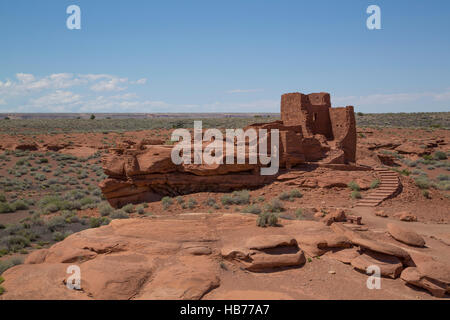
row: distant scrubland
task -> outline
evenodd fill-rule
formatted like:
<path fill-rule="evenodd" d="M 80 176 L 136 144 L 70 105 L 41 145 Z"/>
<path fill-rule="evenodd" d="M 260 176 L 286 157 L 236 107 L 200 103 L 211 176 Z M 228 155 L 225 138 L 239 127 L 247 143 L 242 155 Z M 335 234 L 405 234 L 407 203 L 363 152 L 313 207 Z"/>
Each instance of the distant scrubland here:
<path fill-rule="evenodd" d="M 224 114 L 222 118 L 216 114 L 210 117 L 206 114 L 201 114 L 201 118 L 196 118 L 191 115 L 187 115 L 184 118 L 179 116 L 171 118 L 170 114 L 157 116 L 152 118 L 133 118 L 133 114 L 129 114 L 129 118 L 112 118 L 96 117 L 86 118 L 76 117 L 72 118 L 38 119 L 34 118 L 22 119 L 18 119 L 10 118 L 6 115 L 0 115 L 0 133 L 13 134 L 44 134 L 42 133 L 54 134 L 64 132 L 79 132 L 132 131 L 158 129 L 187 128 L 193 128 L 193 120 L 203 120 L 203 128 L 241 128 L 253 123 L 274 121 L 280 119 L 276 114 L 266 115 L 244 114 L 230 117 Z M 402 127 L 409 128 L 450 129 L 450 112 L 432 113 L 400 113 L 366 114 L 358 112 L 356 115 L 357 126 L 362 127 Z"/>

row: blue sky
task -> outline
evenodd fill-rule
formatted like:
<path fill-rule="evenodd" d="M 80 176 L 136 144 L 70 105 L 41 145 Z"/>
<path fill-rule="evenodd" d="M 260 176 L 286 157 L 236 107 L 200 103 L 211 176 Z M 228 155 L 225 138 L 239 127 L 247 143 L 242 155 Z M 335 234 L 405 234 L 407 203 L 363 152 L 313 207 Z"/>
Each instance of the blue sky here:
<path fill-rule="evenodd" d="M 416 0 L 374 1 L 357 0 L 335 1 L 233 0 L 223 1 L 207 0 L 154 1 L 148 0 L 113 1 L 99 0 L 1 0 L 0 8 L 0 112 L 279 112 L 280 94 L 288 92 L 331 92 L 333 106 L 352 105 L 360 112 L 417 112 L 450 111 L 450 0 L 420 1 Z M 81 30 L 69 30 L 66 26 L 66 8 L 73 3 L 81 7 Z M 367 30 L 366 25 L 366 8 L 373 3 L 381 8 L 381 30 Z"/>

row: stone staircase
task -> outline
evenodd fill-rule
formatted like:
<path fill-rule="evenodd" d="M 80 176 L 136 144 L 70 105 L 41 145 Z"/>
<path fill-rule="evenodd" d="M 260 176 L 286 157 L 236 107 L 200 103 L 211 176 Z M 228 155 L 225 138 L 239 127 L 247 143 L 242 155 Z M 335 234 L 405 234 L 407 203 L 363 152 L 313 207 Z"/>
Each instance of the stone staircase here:
<path fill-rule="evenodd" d="M 401 183 L 398 175 L 396 172 L 383 168 L 375 168 L 376 173 L 380 182 L 379 187 L 370 192 L 367 196 L 360 200 L 356 205 L 360 207 L 374 207 L 378 205 L 383 201 L 390 198 L 395 197 L 401 189 Z"/>

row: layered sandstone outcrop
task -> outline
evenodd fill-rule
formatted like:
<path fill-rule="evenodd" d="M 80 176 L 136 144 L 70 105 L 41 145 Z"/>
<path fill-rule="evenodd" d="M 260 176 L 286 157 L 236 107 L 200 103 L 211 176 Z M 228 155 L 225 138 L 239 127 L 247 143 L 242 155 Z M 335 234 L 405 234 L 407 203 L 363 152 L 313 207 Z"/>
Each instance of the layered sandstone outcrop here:
<path fill-rule="evenodd" d="M 143 141 L 139 143 L 129 143 L 110 150 L 103 160 L 103 168 L 108 177 L 100 186 L 105 196 L 113 206 L 119 207 L 131 202 L 154 201 L 160 200 L 164 196 L 171 196 L 206 191 L 226 192 L 246 188 L 250 189 L 260 187 L 273 181 L 281 171 L 303 163 L 316 162 L 327 164 L 343 164 L 355 162 L 356 143 L 356 129 L 353 107 L 332 108 L 329 93 L 315 93 L 307 95 L 299 93 L 288 93 L 281 97 L 281 121 L 253 124 L 244 129 L 245 134 L 253 130 L 255 135 L 248 134 L 239 144 L 239 138 L 228 139 L 224 137 L 217 141 L 215 136 L 208 138 L 205 131 L 200 133 L 200 154 L 195 147 L 195 138 L 191 138 L 191 143 L 189 147 L 190 155 L 186 155 L 190 162 L 174 163 L 172 156 L 175 146 L 156 144 L 152 141 Z M 215 150 L 206 152 L 214 145 L 221 146 L 222 154 L 215 154 Z M 276 167 L 274 171 L 267 175 L 262 173 L 261 168 Z M 206 155 L 216 157 L 215 163 L 209 164 L 205 159 Z M 232 151 L 235 158 L 227 158 L 228 151 Z M 249 147 L 255 141 L 256 149 Z M 238 156 L 242 156 L 244 161 L 238 161 Z M 262 156 L 266 157 L 267 161 L 261 161 Z M 243 142 L 245 149 L 239 149 Z M 266 146 L 266 150 L 261 149 L 262 144 Z M 179 155 L 184 156 L 186 148 Z M 273 131 L 278 131 L 278 137 Z M 194 161 L 199 157 L 201 161 Z"/>
<path fill-rule="evenodd" d="M 21 299 L 106 299 L 118 300 L 141 299 L 231 299 L 261 297 L 258 293 L 276 292 L 270 299 L 286 298 L 299 299 L 404 299 L 431 298 L 428 294 L 413 288 L 424 288 L 434 296 L 445 297 L 450 291 L 450 281 L 448 251 L 436 242 L 431 242 L 428 248 L 415 247 L 411 250 L 400 243 L 379 241 L 379 230 L 353 231 L 338 221 L 329 226 L 320 222 L 303 220 L 282 220 L 282 228 L 257 228 L 254 215 L 208 213 L 173 217 L 161 216 L 148 218 L 113 220 L 109 225 L 72 234 L 64 240 L 48 248 L 35 251 L 27 257 L 25 264 L 12 267 L 2 274 L 4 293 L 0 296 L 0 300 Z M 367 290 L 367 269 L 374 266 L 379 266 L 383 290 Z M 74 266 L 79 268 L 80 288 L 75 290 L 67 288 L 67 283 L 74 283 L 71 270 Z M 242 292 L 250 292 L 251 296 L 242 296 Z M 401 286 L 402 281 L 410 286 Z"/>

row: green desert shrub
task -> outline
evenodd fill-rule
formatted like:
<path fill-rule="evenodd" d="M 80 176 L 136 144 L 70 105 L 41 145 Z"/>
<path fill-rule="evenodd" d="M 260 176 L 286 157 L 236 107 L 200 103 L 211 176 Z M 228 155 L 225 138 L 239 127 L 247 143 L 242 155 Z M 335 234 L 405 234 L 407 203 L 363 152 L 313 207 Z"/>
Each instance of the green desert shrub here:
<path fill-rule="evenodd" d="M 3 213 L 10 213 L 15 212 L 15 210 L 14 206 L 8 203 L 4 202 L 0 202 L 0 214 Z"/>
<path fill-rule="evenodd" d="M 143 205 L 138 205 L 136 208 L 136 212 L 141 215 L 145 213 L 145 210 Z"/>
<path fill-rule="evenodd" d="M 416 177 L 415 182 L 416 186 L 420 188 L 421 189 L 429 189 L 430 185 L 430 183 L 427 177 L 421 176 L 417 178 Z"/>
<path fill-rule="evenodd" d="M 0 248 L 4 248 L 8 250 L 8 251 L 12 251 L 14 252 L 29 246 L 31 241 L 27 238 L 21 235 L 10 235 L 0 239 Z"/>
<path fill-rule="evenodd" d="M 250 205 L 246 207 L 241 211 L 244 213 L 259 214 L 261 213 L 261 209 L 257 205 L 253 204 L 251 205 Z"/>
<path fill-rule="evenodd" d="M 405 176 L 409 176 L 411 173 L 408 169 L 404 169 L 400 170 L 395 168 L 393 169 L 392 170 L 400 174 Z"/>
<path fill-rule="evenodd" d="M 89 226 L 92 228 L 97 228 L 103 225 L 108 225 L 110 221 L 111 220 L 106 217 L 91 217 L 89 221 Z"/>
<path fill-rule="evenodd" d="M 281 201 L 277 199 L 273 199 L 270 203 L 265 205 L 264 208 L 264 209 L 266 212 L 277 213 L 284 211 L 284 209 L 283 205 Z"/>
<path fill-rule="evenodd" d="M 0 262 L 0 275 L 2 274 L 8 269 L 17 265 L 19 265 L 23 263 L 23 261 L 19 258 L 12 258 L 12 259 L 1 261 Z"/>
<path fill-rule="evenodd" d="M 98 207 L 99 212 L 101 216 L 107 216 L 111 214 L 114 210 L 109 203 L 105 202 L 102 202 Z"/>
<path fill-rule="evenodd" d="M 284 201 L 289 200 L 290 200 L 290 196 L 288 192 L 282 192 L 278 197 L 279 199 Z"/>
<path fill-rule="evenodd" d="M 302 193 L 298 190 L 297 189 L 293 189 L 292 191 L 291 189 L 290 196 L 292 198 L 301 198 L 303 197 Z"/>
<path fill-rule="evenodd" d="M 286 201 L 294 201 L 295 198 L 299 198 L 303 197 L 303 196 L 299 190 L 294 189 L 289 192 L 282 192 L 279 196 L 278 198 L 281 200 Z"/>
<path fill-rule="evenodd" d="M 181 203 L 182 205 L 185 201 L 182 196 L 178 196 L 174 199 L 176 199 L 177 203 L 181 205 Z"/>
<path fill-rule="evenodd" d="M 256 223 L 258 227 L 266 227 L 271 226 L 273 227 L 278 226 L 278 217 L 275 213 L 269 212 L 265 212 L 260 214 L 259 215 L 256 222 Z"/>
<path fill-rule="evenodd" d="M 377 179 L 373 181 L 372 182 L 370 186 L 371 190 L 372 189 L 378 188 L 380 184 L 380 180 L 378 179 Z"/>
<path fill-rule="evenodd" d="M 213 198 L 208 198 L 205 203 L 206 205 L 210 207 L 214 207 L 216 204 L 216 200 Z"/>
<path fill-rule="evenodd" d="M 15 200 L 11 205 L 14 209 L 14 211 L 26 210 L 29 209 L 28 203 L 23 200 Z"/>
<path fill-rule="evenodd" d="M 57 242 L 61 241 L 65 239 L 64 234 L 61 232 L 55 231 L 57 232 L 53 232 L 52 237 L 53 240 Z"/>
<path fill-rule="evenodd" d="M 190 209 L 194 209 L 197 205 L 197 201 L 193 198 L 189 198 L 187 204 L 187 208 Z"/>
<path fill-rule="evenodd" d="M 360 191 L 360 187 L 355 181 L 351 181 L 348 185 L 349 188 L 354 191 Z"/>
<path fill-rule="evenodd" d="M 125 219 L 129 218 L 128 212 L 127 214 L 124 210 L 120 209 L 117 209 L 119 210 L 115 210 L 112 214 L 111 212 L 110 217 L 112 219 Z"/>
<path fill-rule="evenodd" d="M 163 205 L 164 210 L 167 210 L 173 203 L 173 199 L 170 197 L 166 196 L 161 199 L 162 207 Z"/>
<path fill-rule="evenodd" d="M 304 218 L 303 211 L 301 208 L 298 208 L 295 212 L 296 218 L 298 219 L 302 219 Z"/>
<path fill-rule="evenodd" d="M 6 202 L 6 200 L 7 202 L 6 197 L 4 193 L 0 193 L 0 202 Z"/>
<path fill-rule="evenodd" d="M 66 218 L 62 216 L 54 216 L 56 217 L 52 217 L 46 224 L 48 229 L 53 232 L 57 230 L 58 228 L 62 228 L 65 226 L 66 222 Z"/>
<path fill-rule="evenodd" d="M 134 208 L 133 204 L 128 204 L 123 207 L 122 208 L 123 211 L 129 214 L 134 212 L 135 209 Z"/>
<path fill-rule="evenodd" d="M 440 151 L 436 151 L 434 154 L 434 159 L 441 160 L 446 160 L 447 158 L 447 156 L 445 152 Z"/>
<path fill-rule="evenodd" d="M 356 191 L 352 191 L 351 194 L 351 198 L 354 199 L 361 199 L 362 197 L 360 193 L 361 192 L 354 190 Z"/>
<path fill-rule="evenodd" d="M 240 191 L 235 191 L 230 195 L 224 195 L 221 199 L 222 204 L 225 205 L 238 205 L 249 204 L 250 202 L 250 195 L 248 190 L 244 190 Z"/>

